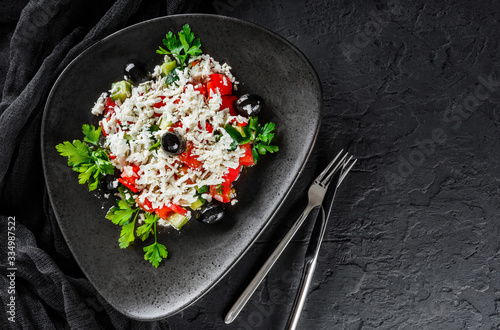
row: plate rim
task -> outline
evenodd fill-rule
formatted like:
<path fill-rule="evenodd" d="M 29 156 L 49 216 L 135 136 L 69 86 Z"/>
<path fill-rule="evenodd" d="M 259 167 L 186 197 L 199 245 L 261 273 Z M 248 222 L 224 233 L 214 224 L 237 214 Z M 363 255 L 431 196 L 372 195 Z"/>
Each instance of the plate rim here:
<path fill-rule="evenodd" d="M 90 45 L 73 59 L 61 72 L 53 84 L 45 102 L 41 124 L 40 135 L 40 143 L 42 163 L 45 185 L 48 193 L 50 204 L 60 230 L 69 249 L 73 257 L 88 281 L 90 282 L 98 294 L 110 305 L 117 311 L 131 319 L 139 321 L 153 321 L 162 320 L 172 316 L 191 306 L 213 289 L 236 265 L 250 249 L 273 221 L 296 184 L 299 178 L 303 172 L 315 146 L 321 125 L 323 101 L 323 91 L 320 79 L 312 64 L 306 56 L 293 44 L 288 40 L 267 28 L 252 22 L 238 18 L 220 15 L 197 13 L 188 13 L 163 16 L 150 19 L 127 26 L 100 39 Z M 318 113 L 316 127 L 306 154 L 295 175 L 291 182 L 290 187 L 277 204 L 262 228 L 257 233 L 238 256 L 223 272 L 219 278 L 209 284 L 205 289 L 200 291 L 194 299 L 169 312 L 157 317 L 141 317 L 137 315 L 130 314 L 129 312 L 117 307 L 115 303 L 108 300 L 95 285 L 91 277 L 88 276 L 86 269 L 82 266 L 80 261 L 73 249 L 61 227 L 60 217 L 56 208 L 54 208 L 53 194 L 47 180 L 48 176 L 48 162 L 45 150 L 45 136 L 47 132 L 49 105 L 55 90 L 58 87 L 66 73 L 80 58 L 85 56 L 95 48 L 109 39 L 113 38 L 117 35 L 125 33 L 129 30 L 156 21 L 168 20 L 183 17 L 188 17 L 207 18 L 225 21 L 232 21 L 238 24 L 243 24 L 259 30 L 275 38 L 288 45 L 289 48 L 295 52 L 308 67 L 318 87 Z"/>

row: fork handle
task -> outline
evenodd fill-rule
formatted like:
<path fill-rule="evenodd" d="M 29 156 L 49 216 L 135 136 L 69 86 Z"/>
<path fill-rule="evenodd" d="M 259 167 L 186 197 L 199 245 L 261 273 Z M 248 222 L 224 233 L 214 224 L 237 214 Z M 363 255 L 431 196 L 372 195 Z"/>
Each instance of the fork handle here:
<path fill-rule="evenodd" d="M 298 291 L 292 309 L 292 311 L 288 320 L 285 329 L 291 330 L 295 330 L 297 326 L 307 295 L 316 266 L 317 262 L 316 257 L 314 259 L 307 261 L 304 267 Z"/>
<path fill-rule="evenodd" d="M 307 255 L 310 253 L 306 253 L 306 261 L 303 270 L 297 293 L 287 325 L 284 329 L 292 330 L 296 329 L 309 289 L 317 263 L 317 261 L 319 252 L 320 242 L 312 252 L 312 255 Z M 320 228 L 319 239 L 321 243 L 323 237 L 326 221 L 324 209 L 322 207 L 318 216 L 322 217 L 316 220 L 315 226 L 311 235 L 316 235 L 316 228 Z M 308 251 L 310 248 L 308 245 Z"/>
<path fill-rule="evenodd" d="M 246 304 L 257 288 L 268 273 L 284 250 L 310 213 L 312 209 L 320 205 L 313 205 L 309 203 L 279 244 L 260 269 L 227 314 L 224 320 L 226 324 L 231 323 L 237 316 Z"/>

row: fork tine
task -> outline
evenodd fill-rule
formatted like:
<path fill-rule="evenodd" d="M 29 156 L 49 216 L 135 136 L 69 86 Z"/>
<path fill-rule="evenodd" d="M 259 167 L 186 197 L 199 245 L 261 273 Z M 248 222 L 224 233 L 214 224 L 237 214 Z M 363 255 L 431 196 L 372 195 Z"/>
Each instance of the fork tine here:
<path fill-rule="evenodd" d="M 329 172 L 330 173 L 326 176 L 327 177 L 320 180 L 319 184 L 323 186 L 327 186 L 330 182 L 332 180 L 333 176 L 340 168 L 344 166 L 346 157 L 348 156 L 348 153 L 346 153 L 337 163 L 333 169 L 330 166 L 326 168 Z"/>
<path fill-rule="evenodd" d="M 352 156 L 351 156 L 348 161 L 345 162 L 343 167 L 342 172 L 338 181 L 337 186 L 338 187 L 342 182 L 346 176 L 355 164 L 357 161 L 357 159 L 354 159 L 350 165 L 349 165 L 346 170 L 346 167 L 349 162 L 354 157 Z"/>
<path fill-rule="evenodd" d="M 321 181 L 326 174 L 329 170 L 336 162 L 338 158 L 342 155 L 343 151 L 343 149 L 341 149 L 335 157 L 325 168 L 318 176 L 315 180 L 317 182 Z"/>

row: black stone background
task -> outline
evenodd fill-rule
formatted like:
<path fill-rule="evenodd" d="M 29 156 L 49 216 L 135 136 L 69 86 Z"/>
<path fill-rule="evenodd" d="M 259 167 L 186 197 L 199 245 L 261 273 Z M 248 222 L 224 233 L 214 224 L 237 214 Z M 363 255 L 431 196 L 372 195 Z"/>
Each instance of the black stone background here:
<path fill-rule="evenodd" d="M 346 148 L 360 160 L 339 191 L 320 254 L 318 266 L 299 326 L 304 329 L 487 329 L 500 327 L 499 247 L 498 242 L 499 161 L 500 85 L 500 72 L 497 64 L 499 15 L 499 4 L 494 1 L 446 1 L 424 2 L 285 0 L 266 1 L 216 0 L 206 4 L 206 11 L 241 18 L 264 26 L 287 39 L 304 53 L 318 72 L 324 92 L 323 120 L 317 143 L 305 171 L 280 213 L 253 247 L 217 286 L 192 306 L 161 323 L 160 328 L 181 329 L 280 329 L 285 325 L 295 293 L 310 228 L 307 224 L 293 241 L 237 319 L 229 327 L 222 322 L 224 315 L 304 207 L 307 186 L 340 148 Z"/>
<path fill-rule="evenodd" d="M 480 80 L 500 82 L 498 62 L 500 5 L 494 1 L 387 2 L 383 1 L 237 1 L 217 9 L 224 14 L 258 23 L 281 35 L 300 49 L 312 63 L 319 75 L 324 93 L 323 121 L 312 159 L 282 213 L 250 251 L 214 289 L 194 305 L 168 321 L 172 329 L 197 328 L 234 328 L 223 326 L 223 316 L 305 205 L 306 187 L 315 175 L 340 148 L 346 148 L 359 159 L 359 163 L 341 187 L 320 253 L 319 262 L 299 327 L 305 329 L 485 329 L 500 328 L 499 237 L 499 183 L 500 84 L 481 84 Z M 248 329 L 279 329 L 284 327 L 295 294 L 309 231 L 307 226 L 293 242 L 235 322 L 233 326 Z M 355 48 L 348 54 L 349 45 Z"/>

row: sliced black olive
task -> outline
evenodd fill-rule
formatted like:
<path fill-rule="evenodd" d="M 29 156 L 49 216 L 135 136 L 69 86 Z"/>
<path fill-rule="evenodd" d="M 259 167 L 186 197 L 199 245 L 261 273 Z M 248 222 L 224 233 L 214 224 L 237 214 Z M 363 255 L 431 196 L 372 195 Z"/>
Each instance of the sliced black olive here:
<path fill-rule="evenodd" d="M 224 216 L 224 206 L 209 203 L 201 212 L 200 216 L 196 219 L 199 221 L 208 224 L 212 224 L 220 221 Z"/>
<path fill-rule="evenodd" d="M 253 94 L 244 94 L 237 100 L 235 106 L 237 111 L 240 115 L 249 117 L 255 115 L 263 109 L 265 105 L 263 98 L 257 95 Z"/>
<path fill-rule="evenodd" d="M 107 175 L 101 180 L 100 185 L 100 187 L 104 193 L 111 193 L 115 191 L 116 189 L 113 184 L 113 183 L 116 179 L 117 178 L 113 175 Z"/>
<path fill-rule="evenodd" d="M 126 64 L 124 68 L 124 74 L 127 80 L 129 80 L 132 84 L 137 85 L 146 81 L 150 80 L 150 74 L 146 68 L 145 64 L 139 61 L 133 61 L 131 62 Z"/>
<path fill-rule="evenodd" d="M 185 141 L 178 133 L 174 132 L 168 132 L 163 135 L 161 140 L 161 144 L 163 148 L 168 154 L 173 155 L 178 155 L 184 152 L 184 151 L 186 147 L 186 143 Z"/>

